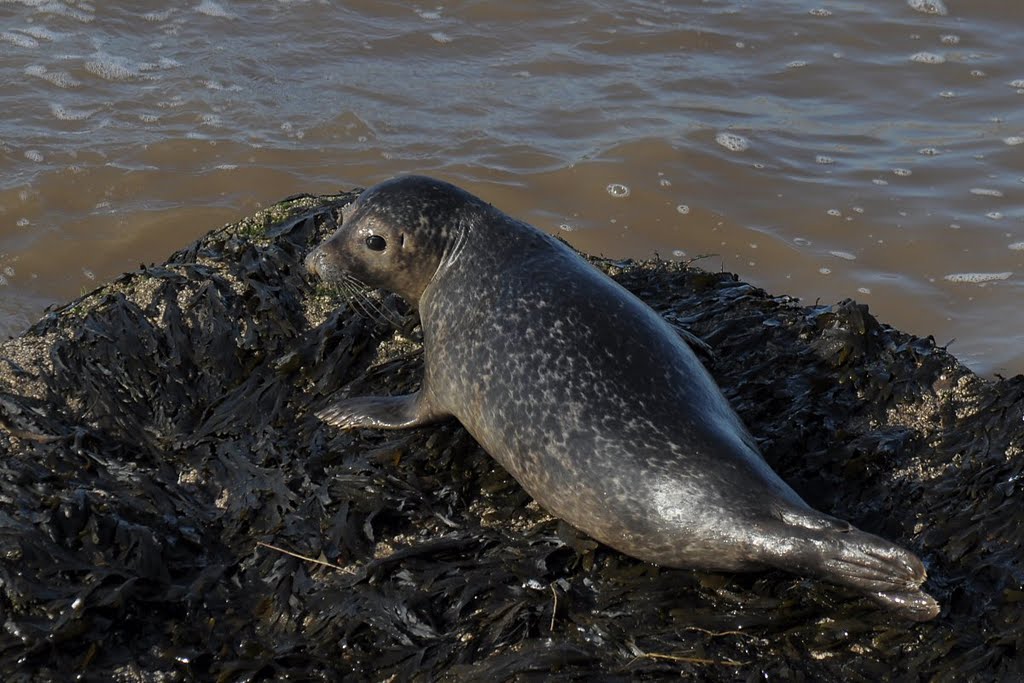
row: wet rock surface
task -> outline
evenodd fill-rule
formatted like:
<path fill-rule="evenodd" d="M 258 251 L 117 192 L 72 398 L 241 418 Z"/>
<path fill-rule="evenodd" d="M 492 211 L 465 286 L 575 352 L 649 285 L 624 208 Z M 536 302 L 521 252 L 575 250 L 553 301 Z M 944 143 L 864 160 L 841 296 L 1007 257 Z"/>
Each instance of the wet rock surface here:
<path fill-rule="evenodd" d="M 1024 505 L 1024 376 L 991 381 L 976 377 L 930 339 L 916 339 L 877 322 L 860 303 L 805 307 L 720 274 L 663 262 L 595 262 L 676 325 L 709 344 L 701 356 L 756 437 L 771 465 L 814 506 L 915 550 L 930 568 L 927 588 L 944 606 L 939 619 L 925 623 L 902 622 L 845 589 L 778 572 L 733 575 L 662 569 L 613 552 L 545 514 L 455 423 L 404 432 L 337 432 L 312 416 L 338 393 L 402 393 L 416 389 L 422 363 L 414 317 L 393 296 L 376 299 L 398 326 L 347 304 L 306 277 L 301 258 L 333 229 L 351 195 L 294 197 L 236 225 L 221 228 L 157 266 L 144 267 L 50 313 L 22 336 L 0 345 L 0 673 L 4 681 L 375 680 L 692 680 L 1024 679 Z"/>

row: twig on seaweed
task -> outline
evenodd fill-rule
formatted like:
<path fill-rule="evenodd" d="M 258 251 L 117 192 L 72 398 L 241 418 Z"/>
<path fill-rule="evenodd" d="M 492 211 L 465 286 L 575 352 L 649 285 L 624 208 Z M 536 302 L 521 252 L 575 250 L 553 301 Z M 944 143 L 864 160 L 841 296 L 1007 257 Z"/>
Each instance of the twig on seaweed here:
<path fill-rule="evenodd" d="M 60 440 L 65 437 L 50 435 L 45 435 L 30 431 L 17 428 L 4 417 L 0 415 L 0 428 L 6 431 L 13 436 L 19 439 L 34 441 L 40 443 L 50 443 Z"/>
<path fill-rule="evenodd" d="M 752 639 L 757 638 L 754 634 L 736 630 L 726 631 L 713 631 L 695 626 L 685 627 L 685 630 L 695 631 L 703 633 L 713 637 L 732 635 L 746 637 Z"/>
<path fill-rule="evenodd" d="M 554 631 L 556 612 L 557 614 L 558 600 L 558 593 L 553 582 L 550 586 L 553 596 L 553 603 L 551 619 L 549 629 L 550 633 Z"/>
<path fill-rule="evenodd" d="M 733 660 L 718 660 L 696 657 L 655 653 L 642 653 L 633 660 L 647 658 L 672 661 L 684 663 L 701 664 L 709 664 L 738 667 L 747 665 L 751 662 L 741 662 Z"/>
<path fill-rule="evenodd" d="M 345 568 L 325 561 L 299 554 L 277 546 L 257 540 L 256 544 L 292 557 L 312 563 L 317 564 L 340 571 L 345 571 Z"/>

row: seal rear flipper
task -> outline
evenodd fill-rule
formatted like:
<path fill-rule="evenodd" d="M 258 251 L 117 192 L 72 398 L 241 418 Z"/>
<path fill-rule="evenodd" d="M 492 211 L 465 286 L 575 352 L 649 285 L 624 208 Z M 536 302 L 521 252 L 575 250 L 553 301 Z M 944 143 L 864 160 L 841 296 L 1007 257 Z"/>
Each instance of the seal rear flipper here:
<path fill-rule="evenodd" d="M 784 507 L 780 505 L 777 511 L 778 516 L 785 524 L 815 530 L 829 530 L 842 533 L 848 532 L 854 529 L 850 522 L 829 516 L 812 509 L 803 510 L 790 507 Z"/>
<path fill-rule="evenodd" d="M 928 576 L 924 566 L 916 555 L 881 538 L 842 523 L 846 528 L 817 530 L 802 526 L 797 528 L 780 525 L 773 541 L 770 534 L 765 534 L 764 563 L 795 573 L 802 573 L 859 590 L 875 602 L 892 610 L 907 618 L 919 621 L 931 619 L 938 615 L 940 607 L 936 600 L 919 588 Z M 833 518 L 825 517 L 829 527 Z"/>
<path fill-rule="evenodd" d="M 391 396 L 374 396 L 344 399 L 316 413 L 317 417 L 329 424 L 342 429 L 363 428 L 390 429 L 404 429 L 430 424 L 448 416 L 432 409 L 427 401 L 423 400 L 421 391 L 409 395 Z"/>
<path fill-rule="evenodd" d="M 930 595 L 919 589 L 915 591 L 903 592 L 889 592 L 867 593 L 868 597 L 878 604 L 893 611 L 902 617 L 916 621 L 927 621 L 936 617 L 941 609 L 939 603 Z"/>

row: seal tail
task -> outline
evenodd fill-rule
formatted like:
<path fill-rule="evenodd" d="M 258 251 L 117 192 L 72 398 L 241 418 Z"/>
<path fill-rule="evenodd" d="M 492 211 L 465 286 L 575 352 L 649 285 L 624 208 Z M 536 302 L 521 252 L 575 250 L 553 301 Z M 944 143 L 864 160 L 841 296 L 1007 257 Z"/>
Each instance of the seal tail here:
<path fill-rule="evenodd" d="M 815 576 L 829 582 L 857 589 L 878 604 L 892 610 L 901 616 L 916 621 L 930 620 L 938 615 L 941 607 L 934 598 L 920 589 L 928 575 L 924 566 L 916 555 L 875 535 L 864 532 L 841 520 L 821 515 L 813 515 L 802 512 L 783 512 L 783 521 L 773 539 L 766 540 L 764 562 L 770 566 Z M 794 534 L 794 526 L 800 527 L 800 534 Z"/>

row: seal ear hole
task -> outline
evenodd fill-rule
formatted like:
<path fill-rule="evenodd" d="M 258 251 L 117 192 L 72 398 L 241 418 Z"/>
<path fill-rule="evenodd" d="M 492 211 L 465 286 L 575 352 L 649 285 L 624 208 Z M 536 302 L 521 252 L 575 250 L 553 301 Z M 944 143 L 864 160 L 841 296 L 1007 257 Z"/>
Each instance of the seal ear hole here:
<path fill-rule="evenodd" d="M 370 235 L 366 237 L 365 243 L 368 248 L 374 251 L 382 251 L 386 248 L 387 244 L 386 240 L 382 237 L 378 235 Z"/>
<path fill-rule="evenodd" d="M 399 235 L 399 245 L 400 247 L 404 247 L 405 239 L 404 233 Z"/>

